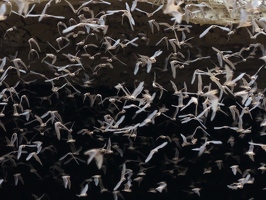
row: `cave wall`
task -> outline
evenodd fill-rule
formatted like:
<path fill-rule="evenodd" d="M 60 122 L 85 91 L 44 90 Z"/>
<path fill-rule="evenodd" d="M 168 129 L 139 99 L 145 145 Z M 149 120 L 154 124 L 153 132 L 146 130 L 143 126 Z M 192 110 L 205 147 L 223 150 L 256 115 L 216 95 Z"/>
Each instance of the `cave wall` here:
<path fill-rule="evenodd" d="M 89 76 L 93 79 L 95 85 L 112 86 L 120 82 L 128 82 L 132 83 L 136 79 L 140 81 L 144 80 L 149 86 L 154 78 L 154 71 L 157 75 L 157 80 L 166 88 L 171 90 L 170 80 L 182 85 L 184 81 L 189 83 L 195 69 L 213 68 L 218 64 L 216 54 L 212 47 L 225 51 L 231 51 L 231 54 L 236 53 L 244 47 L 249 47 L 250 44 L 264 43 L 264 34 L 258 35 L 255 39 L 251 39 L 245 27 L 238 28 L 238 24 L 240 16 L 240 9 L 235 16 L 235 20 L 228 23 L 228 18 L 219 15 L 218 21 L 211 17 L 210 12 L 220 13 L 226 15 L 228 11 L 225 5 L 218 1 L 205 3 L 202 8 L 204 12 L 190 17 L 187 25 L 185 12 L 189 7 L 191 11 L 200 10 L 200 7 L 193 6 L 193 2 L 187 1 L 181 5 L 181 10 L 184 14 L 181 27 L 187 27 L 187 30 L 177 30 L 177 36 L 179 40 L 188 39 L 189 45 L 176 46 L 177 51 L 183 54 L 184 57 L 177 58 L 182 62 L 198 58 L 211 56 L 209 58 L 190 63 L 181 69 L 177 68 L 177 77 L 173 78 L 170 66 L 170 60 L 167 64 L 167 69 L 164 69 L 165 61 L 169 54 L 173 52 L 173 49 L 169 43 L 167 48 L 165 40 L 156 45 L 164 36 L 171 40 L 175 38 L 173 31 L 169 30 L 163 25 L 159 25 L 159 31 L 154 25 L 154 32 L 151 31 L 148 21 L 154 19 L 157 23 L 161 23 L 165 22 L 169 24 L 173 23 L 169 14 L 163 14 L 164 7 L 154 14 L 149 16 L 139 11 L 135 10 L 131 13 L 135 22 L 134 30 L 131 29 L 127 17 L 124 17 L 122 25 L 122 12 L 106 16 L 105 20 L 108 27 L 107 34 L 99 33 L 84 34 L 68 36 L 70 44 L 60 52 L 56 52 L 47 42 L 55 46 L 57 45 L 56 40 L 62 36 L 64 37 L 68 35 L 59 33 L 57 24 L 61 21 L 67 25 L 74 22 L 69 22 L 70 17 L 78 22 L 78 15 L 73 13 L 68 4 L 64 1 L 51 2 L 46 12 L 52 15 L 62 16 L 66 19 L 57 19 L 53 17 L 44 18 L 39 22 L 40 17 L 26 17 L 20 16 L 14 13 L 10 13 L 5 20 L 1 22 L 1 57 L 13 55 L 17 52 L 19 56 L 29 68 L 38 72 L 45 73 L 48 77 L 52 77 L 56 71 L 43 62 L 41 62 L 47 53 L 51 53 L 57 55 L 57 61 L 54 65 L 63 66 L 70 62 L 61 54 L 70 54 L 80 56 Z M 249 51 L 243 51 L 243 57 L 248 56 L 251 51 L 256 52 L 251 57 L 243 61 L 241 57 L 229 57 L 233 62 L 238 63 L 235 71 L 237 75 L 243 71 L 253 75 L 264 62 L 259 59 L 263 54 L 258 45 L 255 51 L 252 46 Z M 102 53 L 97 57 L 114 55 L 125 64 L 116 61 L 112 61 L 113 69 L 105 68 L 99 70 L 97 74 L 93 71 L 98 64 L 103 63 L 103 59 L 98 59 L 92 60 L 80 55 L 85 52 L 83 46 L 91 43 L 97 45 L 97 48 L 91 46 L 88 50 L 90 54 Z M 162 50 L 163 52 L 152 66 L 152 72 L 146 73 L 145 67 L 139 70 L 137 76 L 132 73 L 140 55 L 146 55 L 151 56 L 158 50 Z M 103 3 L 95 3 L 90 5 L 90 10 L 92 10 L 95 16 L 101 16 L 105 12 L 109 10 L 114 10 L 125 9 L 125 1 L 113 1 L 110 5 Z M 103 44 L 105 36 L 109 36 L 116 40 L 126 41 L 138 37 L 138 40 L 135 42 L 138 46 L 129 45 L 123 49 L 119 47 L 114 50 L 110 50 L 110 53 L 106 52 Z M 28 57 L 30 48 L 28 40 L 33 37 L 40 46 L 39 58 L 33 53 L 29 61 Z M 137 8 L 151 12 L 157 9 L 162 2 L 156 2 L 152 4 L 138 1 Z M 43 8 L 47 5 L 47 0 L 40 3 L 31 2 L 30 6 L 35 5 L 31 14 L 39 14 L 43 12 Z M 232 34 L 219 28 L 212 28 L 204 37 L 199 38 L 200 34 L 204 32 L 212 23 L 228 28 L 233 32 Z M 264 5 L 261 5 L 259 14 L 257 13 L 250 15 L 250 19 L 260 14 L 260 18 L 263 18 Z M 77 82 L 82 82 L 83 73 L 78 73 L 75 78 Z M 15 82 L 18 78 L 15 71 L 10 71 L 15 75 L 7 81 Z M 21 75 L 23 80 L 28 81 L 31 74 L 27 73 Z M 257 82 L 263 87 L 265 84 L 265 80 L 261 77 Z M 70 1 L 76 9 L 81 4 L 76 1 Z M 74 29 L 75 33 L 86 30 L 82 27 Z M 85 43 L 77 47 L 77 43 L 85 39 Z M 17 9 L 16 1 L 11 1 L 15 10 Z M 83 14 L 87 17 L 92 15 L 84 10 Z M 36 81 L 41 84 L 46 84 L 42 81 Z M 263 77 L 265 73 L 263 69 L 261 72 Z M 131 6 L 134 2 L 127 2 Z M 64 26 L 60 26 L 61 32 Z M 247 27 L 251 31 L 253 27 Z M 11 31 L 13 26 L 17 27 Z M 187 84 L 192 88 L 194 86 Z"/>

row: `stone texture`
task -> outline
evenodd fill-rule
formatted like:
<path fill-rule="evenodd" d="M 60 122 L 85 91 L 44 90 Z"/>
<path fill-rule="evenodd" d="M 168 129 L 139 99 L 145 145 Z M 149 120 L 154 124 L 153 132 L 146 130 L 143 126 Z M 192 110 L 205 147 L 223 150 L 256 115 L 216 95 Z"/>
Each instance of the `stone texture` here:
<path fill-rule="evenodd" d="M 55 65 L 59 66 L 63 66 L 70 62 L 61 53 L 79 55 L 84 52 L 83 48 L 76 47 L 76 43 L 86 39 L 86 43 L 92 43 L 98 45 L 98 48 L 90 48 L 90 55 L 101 51 L 101 56 L 110 56 L 110 54 L 105 53 L 104 46 L 100 46 L 104 37 L 109 36 L 115 39 L 132 39 L 139 36 L 138 47 L 130 45 L 126 49 L 111 50 L 110 52 L 116 55 L 126 66 L 117 61 L 112 62 L 114 69 L 104 68 L 100 70 L 96 75 L 92 73 L 94 67 L 103 62 L 102 59 L 91 60 L 87 58 L 82 58 L 82 62 L 87 70 L 88 75 L 94 80 L 93 83 L 98 86 L 113 86 L 119 82 L 124 82 L 130 85 L 136 80 L 143 81 L 149 85 L 154 80 L 154 71 L 157 76 L 157 81 L 168 89 L 171 89 L 170 79 L 181 85 L 185 82 L 189 83 L 195 69 L 213 68 L 217 63 L 216 52 L 210 47 L 214 46 L 218 49 L 228 51 L 237 52 L 243 47 L 248 47 L 250 44 L 263 43 L 265 36 L 261 34 L 255 39 L 251 39 L 247 32 L 246 28 L 236 28 L 238 24 L 234 22 L 232 29 L 235 33 L 230 35 L 218 28 L 213 28 L 204 37 L 199 38 L 200 34 L 213 23 L 222 25 L 227 23 L 226 19 L 222 16 L 217 17 L 218 21 L 208 17 L 212 9 L 204 9 L 205 15 L 204 19 L 200 15 L 189 20 L 189 25 L 184 20 L 182 24 L 189 26 L 189 32 L 183 31 L 187 39 L 192 38 L 188 41 L 193 47 L 183 46 L 177 50 L 186 56 L 183 61 L 194 59 L 201 56 L 210 56 L 211 59 L 204 59 L 190 64 L 183 69 L 177 69 L 177 78 L 173 79 L 169 62 L 167 71 L 162 71 L 165 59 L 173 51 L 170 45 L 168 51 L 164 41 L 157 45 L 157 43 L 162 37 L 175 38 L 173 32 L 168 30 L 164 26 L 160 25 L 160 30 L 155 30 L 152 34 L 147 20 L 154 19 L 158 22 L 166 22 L 171 24 L 170 16 L 163 14 L 162 9 L 149 18 L 143 13 L 135 11 L 132 14 L 136 24 L 132 32 L 127 19 L 125 16 L 122 24 L 122 20 L 121 13 L 111 15 L 106 18 L 106 23 L 109 26 L 107 34 L 97 33 L 97 37 L 93 35 L 80 35 L 77 37 L 69 37 L 70 41 L 70 45 L 60 52 L 56 53 L 47 43 L 48 40 L 52 45 L 56 45 L 56 38 L 60 37 L 58 31 L 57 24 L 60 20 L 69 25 L 69 19 L 72 18 L 78 21 L 78 17 L 74 15 L 68 5 L 63 1 L 56 4 L 53 1 L 51 6 L 47 8 L 47 13 L 66 17 L 62 20 L 51 18 L 45 18 L 40 22 L 38 22 L 39 17 L 29 18 L 24 18 L 12 13 L 6 20 L 1 22 L 1 48 L 0 57 L 13 55 L 17 52 L 19 57 L 25 62 L 29 69 L 43 73 L 48 77 L 53 77 L 56 72 L 41 61 L 47 53 L 53 53 L 57 55 L 58 59 Z M 152 68 L 152 72 L 146 74 L 146 69 L 140 69 L 137 75 L 132 74 L 137 60 L 138 54 L 152 56 L 154 52 L 160 49 L 164 52 L 158 57 Z M 243 72 L 254 74 L 257 70 L 264 62 L 258 59 L 262 54 L 259 48 L 255 53 L 254 58 L 249 59 L 236 65 L 236 74 Z M 91 4 L 90 7 L 96 16 L 99 12 L 110 10 L 125 9 L 125 1 L 111 1 L 112 5 L 98 4 Z M 28 40 L 32 37 L 35 38 L 41 47 L 40 58 L 28 60 L 29 46 Z M 207 4 L 214 8 L 216 12 L 226 15 L 224 5 L 219 1 L 212 1 Z M 139 2 L 137 8 L 152 12 L 157 6 Z M 41 13 L 47 1 L 45 1 L 40 4 L 37 3 L 32 13 Z M 265 74 L 265 70 L 261 70 L 258 82 L 261 87 L 264 87 L 265 81 L 263 78 Z M 12 78 L 6 81 L 10 83 L 14 83 L 19 80 L 14 69 Z M 75 82 L 82 82 L 83 72 L 75 77 Z M 20 77 L 24 80 L 30 80 L 30 75 L 27 74 Z M 177 35 L 180 41 L 182 38 L 182 31 L 178 31 Z M 185 6 L 193 2 L 186 1 L 182 6 L 184 11 Z M 16 27 L 13 31 L 5 32 L 14 26 Z M 140 33 L 149 39 L 147 42 L 144 37 L 140 37 Z M 238 58 L 234 58 L 233 62 L 242 61 Z M 41 80 L 36 82 L 40 84 L 47 84 Z M 84 30 L 84 28 L 76 28 L 75 33 L 79 30 Z M 71 1 L 76 8 L 77 1 Z M 91 15 L 85 12 L 85 16 L 89 17 Z M 194 87 L 188 84 L 188 87 Z"/>

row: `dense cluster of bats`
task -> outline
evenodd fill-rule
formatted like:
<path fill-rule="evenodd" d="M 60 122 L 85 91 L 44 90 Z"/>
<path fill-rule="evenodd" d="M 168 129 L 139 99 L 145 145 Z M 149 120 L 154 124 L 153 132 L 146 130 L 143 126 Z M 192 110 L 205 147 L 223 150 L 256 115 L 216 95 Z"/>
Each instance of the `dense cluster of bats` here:
<path fill-rule="evenodd" d="M 224 0 L 224 5 L 229 13 L 240 18 L 237 24 L 219 25 L 210 25 L 196 37 L 188 37 L 195 26 L 188 21 L 197 15 L 204 17 L 205 10 L 214 10 L 211 5 L 205 2 L 197 3 L 170 0 L 153 2 L 145 0 L 124 1 L 119 3 L 100 0 L 83 1 L 74 5 L 67 0 L 53 0 L 37 3 L 27 0 L 16 0 L 11 2 L 7 0 L 0 5 L 1 35 L 0 68 L 0 198 L 13 199 L 74 199 L 80 197 L 91 199 L 135 199 L 149 195 L 162 199 L 175 199 L 180 195 L 186 198 L 224 198 L 261 199 L 265 190 L 266 150 L 266 106 L 265 89 L 257 84 L 260 74 L 265 73 L 266 52 L 264 43 L 252 42 L 235 49 L 226 48 L 220 49 L 218 45 L 209 46 L 208 55 L 196 45 L 197 41 L 212 33 L 212 29 L 219 30 L 228 40 L 241 29 L 247 30 L 251 40 L 256 41 L 256 37 L 265 37 L 266 21 L 260 14 L 265 2 L 256 1 L 248 2 Z M 18 21 L 25 23 L 48 24 L 51 28 L 52 40 L 47 41 L 39 36 L 33 34 Z M 251 61 L 254 73 L 238 72 L 241 65 Z M 183 70 L 192 70 L 192 77 L 186 76 L 186 82 L 179 82 L 179 73 Z M 112 76 L 117 77 L 109 87 L 98 81 Z M 13 52 L 6 45 L 25 40 L 22 48 L 13 48 Z M 51 7 L 58 6 L 68 12 L 66 16 L 57 13 Z M 30 33 L 22 38 L 20 30 Z M 18 24 L 8 24 L 12 17 Z M 41 13 L 35 12 L 42 5 Z M 135 77 L 132 81 L 125 80 L 129 77 Z M 117 71 L 123 71 L 122 75 L 116 75 Z M 162 80 L 168 74 L 169 80 Z"/>

